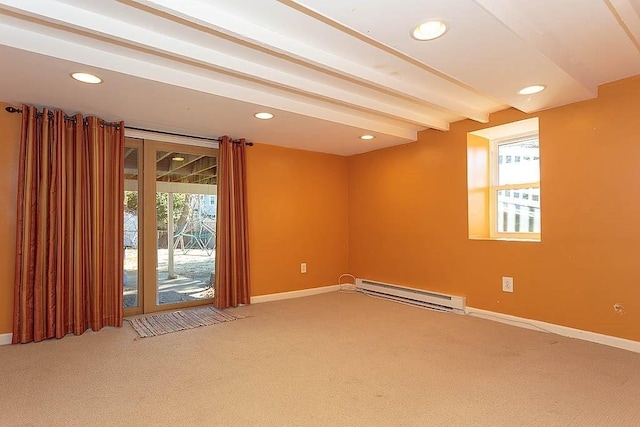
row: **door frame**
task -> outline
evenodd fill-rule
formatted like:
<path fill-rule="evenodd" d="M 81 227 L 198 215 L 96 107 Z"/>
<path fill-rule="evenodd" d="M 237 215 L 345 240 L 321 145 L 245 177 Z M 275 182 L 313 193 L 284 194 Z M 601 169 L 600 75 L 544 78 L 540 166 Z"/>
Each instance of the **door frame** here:
<path fill-rule="evenodd" d="M 213 303 L 213 298 L 209 298 L 161 305 L 157 304 L 157 232 L 156 209 L 156 151 L 176 151 L 194 154 L 200 154 L 218 157 L 218 148 L 216 143 L 206 148 L 200 144 L 195 145 L 173 142 L 164 142 L 152 139 L 140 139 L 126 138 L 129 143 L 133 141 L 140 146 L 142 155 L 138 155 L 139 169 L 139 175 L 138 186 L 139 190 L 138 201 L 139 214 L 138 235 L 138 307 L 123 310 L 126 316 L 170 310 L 209 304 Z"/>

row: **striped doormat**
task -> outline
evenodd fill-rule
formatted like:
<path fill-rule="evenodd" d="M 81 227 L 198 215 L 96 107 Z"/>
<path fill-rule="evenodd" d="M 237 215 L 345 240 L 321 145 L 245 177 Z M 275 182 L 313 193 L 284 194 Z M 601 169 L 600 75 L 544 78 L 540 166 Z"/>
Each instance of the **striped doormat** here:
<path fill-rule="evenodd" d="M 226 322 L 244 318 L 248 316 L 233 315 L 226 311 L 217 309 L 213 307 L 202 307 L 172 312 L 129 319 L 127 319 L 132 326 L 142 338 L 155 336 L 205 326 Z"/>

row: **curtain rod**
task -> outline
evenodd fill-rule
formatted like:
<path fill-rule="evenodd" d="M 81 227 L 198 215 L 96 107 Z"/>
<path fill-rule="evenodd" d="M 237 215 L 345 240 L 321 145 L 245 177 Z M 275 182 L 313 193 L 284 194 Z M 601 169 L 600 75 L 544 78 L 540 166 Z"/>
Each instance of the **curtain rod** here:
<path fill-rule="evenodd" d="M 125 126 L 125 130 L 126 129 L 149 132 L 181 137 L 194 138 L 210 141 L 222 142 L 222 140 L 218 138 L 196 137 L 196 136 L 177 133 L 154 130 L 147 129 L 127 126 Z M 11 106 L 5 108 L 6 111 L 10 113 L 22 113 L 22 110 Z M 75 121 L 75 117 L 70 117 L 65 115 L 65 120 Z M 229 140 L 233 143 L 239 144 L 240 140 Z M 251 142 L 245 142 L 245 145 L 250 146 L 255 145 Z M 117 126 L 107 122 L 103 122 L 103 124 L 113 126 Z M 37 114 L 42 115 L 39 111 Z M 50 112 L 51 116 L 53 114 Z"/>
<path fill-rule="evenodd" d="M 103 126 L 113 127 L 119 129 L 120 127 L 119 123 L 113 123 L 107 122 L 103 120 L 100 120 L 100 125 Z M 22 110 L 11 106 L 4 109 L 10 113 L 22 113 Z M 76 118 L 72 116 L 67 116 L 65 113 L 64 118 L 65 121 L 70 121 L 76 123 Z M 54 116 L 53 112 L 49 111 L 47 116 L 52 119 Z M 36 111 L 36 116 L 42 116 L 44 113 Z M 85 118 L 83 121 L 84 126 L 88 124 L 88 123 Z"/>

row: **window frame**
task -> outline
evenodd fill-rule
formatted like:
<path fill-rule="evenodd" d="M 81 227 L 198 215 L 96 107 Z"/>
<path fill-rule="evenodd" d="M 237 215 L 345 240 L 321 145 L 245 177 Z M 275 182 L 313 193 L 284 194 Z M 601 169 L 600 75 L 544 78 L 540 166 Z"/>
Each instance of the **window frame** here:
<path fill-rule="evenodd" d="M 540 145 L 539 132 L 535 131 L 519 135 L 496 139 L 490 141 L 489 199 L 489 220 L 490 224 L 489 233 L 491 239 L 502 240 L 541 241 L 541 233 L 527 232 L 502 232 L 498 230 L 498 192 L 503 190 L 512 191 L 516 191 L 521 189 L 538 188 L 539 193 L 541 190 L 540 181 L 515 184 L 509 184 L 499 185 L 499 146 L 506 145 L 536 139 Z"/>

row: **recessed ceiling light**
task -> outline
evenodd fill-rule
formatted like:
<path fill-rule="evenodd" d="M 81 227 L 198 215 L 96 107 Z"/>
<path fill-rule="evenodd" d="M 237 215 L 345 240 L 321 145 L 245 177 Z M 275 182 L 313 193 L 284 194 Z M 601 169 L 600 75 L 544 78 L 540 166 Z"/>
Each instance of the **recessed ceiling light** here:
<path fill-rule="evenodd" d="M 85 83 L 94 84 L 98 84 L 102 82 L 102 79 L 94 75 L 86 73 L 78 72 L 71 74 L 71 77 L 81 82 Z"/>
<path fill-rule="evenodd" d="M 375 138 L 373 135 L 369 135 L 368 134 L 360 136 L 360 139 L 365 140 L 371 140 Z"/>
<path fill-rule="evenodd" d="M 538 93 L 546 89 L 546 86 L 542 85 L 533 85 L 524 88 L 518 91 L 518 94 L 523 95 L 529 95 L 533 94 Z"/>
<path fill-rule="evenodd" d="M 176 156 L 171 159 L 178 162 L 181 162 L 185 160 L 184 157 L 178 156 Z"/>
<path fill-rule="evenodd" d="M 448 29 L 447 25 L 443 22 L 438 20 L 431 20 L 418 25 L 411 31 L 411 36 L 415 39 L 420 41 L 424 41 L 433 40 L 440 37 L 445 34 Z"/>
<path fill-rule="evenodd" d="M 270 119 L 274 117 L 273 114 L 265 112 L 260 112 L 253 115 L 257 118 L 262 120 L 266 120 Z"/>

